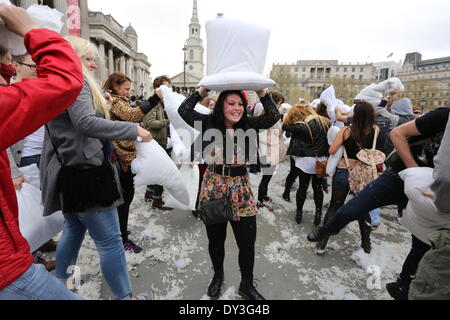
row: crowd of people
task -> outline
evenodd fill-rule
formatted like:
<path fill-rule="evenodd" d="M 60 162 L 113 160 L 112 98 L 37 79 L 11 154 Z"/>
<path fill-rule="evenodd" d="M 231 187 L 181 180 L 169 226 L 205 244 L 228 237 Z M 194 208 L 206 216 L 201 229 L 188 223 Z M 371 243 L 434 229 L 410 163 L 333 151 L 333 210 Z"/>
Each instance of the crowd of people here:
<path fill-rule="evenodd" d="M 400 216 L 409 215 L 408 199 L 400 173 L 407 169 L 426 167 L 434 169 L 434 183 L 424 196 L 432 200 L 441 220 L 421 226 L 427 230 L 425 235 L 412 231 L 412 247 L 397 281 L 387 284 L 388 293 L 396 300 L 440 298 L 449 299 L 449 269 L 442 263 L 449 260 L 450 204 L 449 196 L 450 107 L 441 108 L 423 115 L 407 98 L 397 98 L 399 91 L 391 92 L 375 104 L 358 98 L 350 113 L 337 108 L 331 117 L 327 103 L 313 103 L 303 100 L 286 110 L 282 106 L 287 102 L 282 93 L 265 89 L 255 92 L 260 102 L 249 106 L 249 94 L 243 90 L 225 91 L 215 96 L 206 88 L 201 87 L 185 99 L 178 109 L 179 116 L 192 128 L 202 128 L 201 137 L 209 130 L 217 130 L 224 141 L 201 141 L 201 150 L 192 150 L 191 167 L 199 165 L 200 183 L 194 215 L 205 222 L 209 253 L 214 273 L 206 294 L 214 300 L 220 297 L 224 280 L 225 239 L 230 222 L 239 249 L 240 295 L 246 300 L 265 300 L 254 284 L 255 244 L 257 237 L 257 213 L 262 209 L 273 211 L 269 185 L 278 165 L 289 158 L 291 168 L 282 198 L 291 202 L 291 189 L 297 179 L 295 224 L 302 224 L 308 188 L 312 184 L 315 211 L 313 231 L 308 235 L 308 240 L 317 244 L 317 254 L 325 253 L 329 238 L 337 235 L 352 221 L 359 221 L 362 248 L 368 254 L 372 252 L 370 236 L 379 223 L 380 208 L 397 204 Z M 137 158 L 136 143 L 138 138 L 145 143 L 154 140 L 171 156 L 171 125 L 160 86 L 171 87 L 170 77 L 160 75 L 153 83 L 154 94 L 148 98 L 131 96 L 133 79 L 121 73 L 113 73 L 99 86 L 93 75 L 96 66 L 97 50 L 88 40 L 72 36 L 64 38 L 52 31 L 40 29 L 22 8 L 0 5 L 0 15 L 9 30 L 25 38 L 27 54 L 13 57 L 0 43 L 1 70 L 0 87 L 1 142 L 0 167 L 0 300 L 37 300 L 82 299 L 66 287 L 86 233 L 90 234 L 99 253 L 101 271 L 115 298 L 119 300 L 134 300 L 125 252 L 139 254 L 144 250 L 133 241 L 133 234 L 128 229 L 128 222 L 135 191 L 131 163 Z M 28 181 L 20 169 L 35 164 L 39 169 L 44 217 L 61 211 L 64 216 L 64 228 L 58 244 L 51 240 L 33 254 L 19 227 L 16 193 Z M 164 186 L 148 185 L 143 200 L 155 210 L 172 211 L 163 201 Z M 250 172 L 261 172 L 262 179 L 255 197 L 250 184 Z M 327 173 L 331 170 L 331 201 L 324 216 L 324 193 L 328 191 Z M 56 265 L 40 259 L 40 251 L 56 251 Z M 252 130 L 258 133 L 239 143 L 238 134 Z M 199 103 L 210 110 L 210 114 L 201 113 L 195 108 Z M 330 169 L 330 158 L 338 156 L 336 165 Z M 56 278 L 48 274 L 56 268 Z M 330 132 L 336 136 L 330 140 Z"/>

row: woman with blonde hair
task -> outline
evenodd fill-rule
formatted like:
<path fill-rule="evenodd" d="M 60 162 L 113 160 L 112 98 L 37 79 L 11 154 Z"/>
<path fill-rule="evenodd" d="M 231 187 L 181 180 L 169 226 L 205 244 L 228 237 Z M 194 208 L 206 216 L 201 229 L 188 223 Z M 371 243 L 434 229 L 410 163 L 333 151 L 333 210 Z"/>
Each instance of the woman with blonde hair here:
<path fill-rule="evenodd" d="M 330 126 L 330 121 L 326 118 L 318 115 L 311 106 L 307 102 L 303 101 L 293 107 L 284 120 L 283 130 L 292 136 L 291 141 L 287 154 L 294 158 L 296 165 L 296 174 L 299 178 L 300 183 L 296 198 L 297 206 L 297 213 L 295 219 L 298 225 L 302 222 L 303 214 L 303 207 L 306 200 L 307 192 L 311 179 L 314 192 L 314 198 L 316 207 L 314 225 L 319 226 L 321 222 L 322 216 L 323 201 L 324 197 L 322 187 L 323 180 L 318 177 L 316 173 L 316 160 L 325 161 L 329 154 L 328 151 L 329 147 L 327 139 L 327 133 Z"/>
<path fill-rule="evenodd" d="M 51 122 L 47 124 L 41 163 L 41 172 L 42 198 L 44 205 L 44 215 L 48 216 L 62 209 L 65 219 L 64 230 L 56 252 L 56 277 L 65 284 L 70 275 L 71 266 L 76 266 L 78 254 L 86 232 L 89 232 L 99 251 L 101 270 L 116 299 L 132 299 L 131 285 L 118 220 L 117 208 L 123 201 L 117 167 L 111 159 L 111 140 L 135 140 L 139 136 L 145 141 L 151 141 L 151 134 L 136 124 L 109 120 L 109 107 L 94 79 L 90 72 L 96 68 L 95 60 L 96 54 L 95 46 L 86 40 L 75 37 L 67 37 L 66 40 L 70 43 L 81 60 L 84 79 L 84 86 L 75 103 Z"/>

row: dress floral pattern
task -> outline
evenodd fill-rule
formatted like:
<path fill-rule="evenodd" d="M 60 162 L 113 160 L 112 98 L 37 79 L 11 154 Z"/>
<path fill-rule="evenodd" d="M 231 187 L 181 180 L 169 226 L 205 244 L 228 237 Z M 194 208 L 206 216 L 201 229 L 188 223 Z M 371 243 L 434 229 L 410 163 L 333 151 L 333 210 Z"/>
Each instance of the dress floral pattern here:
<path fill-rule="evenodd" d="M 202 183 L 200 195 L 200 203 L 199 207 L 200 211 L 203 203 L 214 200 L 225 198 L 230 202 L 236 220 L 239 221 L 241 217 L 249 217 L 256 216 L 258 210 L 256 204 L 254 196 L 250 186 L 249 176 L 233 177 L 222 176 L 211 171 L 209 166 L 206 172 Z"/>

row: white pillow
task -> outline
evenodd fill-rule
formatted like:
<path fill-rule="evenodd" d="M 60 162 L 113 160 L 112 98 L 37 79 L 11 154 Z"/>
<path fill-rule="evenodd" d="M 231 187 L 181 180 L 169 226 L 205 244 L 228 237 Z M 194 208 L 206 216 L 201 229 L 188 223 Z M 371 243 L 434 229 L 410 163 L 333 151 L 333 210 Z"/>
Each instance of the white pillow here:
<path fill-rule="evenodd" d="M 200 87 L 204 87 L 212 91 L 220 92 L 224 91 L 233 90 L 258 91 L 271 87 L 276 83 L 274 81 L 262 75 L 252 72 L 229 72 L 227 73 L 222 73 L 209 76 L 203 78 L 199 85 Z"/>
<path fill-rule="evenodd" d="M 218 92 L 228 90 L 243 90 L 256 91 L 273 86 L 275 82 L 262 75 L 264 72 L 270 35 L 270 29 L 242 21 L 224 18 L 220 18 L 211 20 L 206 23 L 207 40 L 207 77 L 202 80 L 199 85 Z"/>
<path fill-rule="evenodd" d="M 55 213 L 50 216 L 46 217 L 43 216 L 43 207 L 41 204 L 41 191 L 28 183 L 24 183 L 21 190 L 16 192 L 19 211 L 19 221 L 20 231 L 30 246 L 30 252 L 34 252 L 47 242 L 50 240 L 63 230 L 64 222 L 64 217 L 61 211 Z"/>
<path fill-rule="evenodd" d="M 188 165 L 182 165 L 179 171 L 183 181 L 188 187 L 189 193 L 189 205 L 187 206 L 182 204 L 176 199 L 172 196 L 169 196 L 166 202 L 166 206 L 172 208 L 179 209 L 185 211 L 192 211 L 196 210 L 196 204 L 198 195 L 199 187 L 199 177 L 200 175 L 199 168 L 197 165 L 192 168 Z"/>
<path fill-rule="evenodd" d="M 342 158 L 344 154 L 344 148 L 342 145 L 335 154 L 330 156 L 328 160 L 326 172 L 331 178 L 335 174 L 337 166 Z M 341 129 L 337 126 L 332 126 L 329 130 L 327 136 L 329 145 L 331 146 L 334 142 L 336 140 L 337 136 Z"/>
<path fill-rule="evenodd" d="M 190 202 L 188 189 L 186 185 L 183 181 L 179 171 L 174 163 L 163 148 L 154 140 L 148 143 L 136 142 L 136 148 L 137 154 L 136 158 L 131 165 L 132 172 L 136 175 L 134 178 L 134 183 L 136 187 L 150 185 L 163 185 L 169 193 L 182 204 L 189 205 Z"/>
<path fill-rule="evenodd" d="M 178 94 L 171 89 L 166 86 L 161 86 L 159 89 L 163 95 L 164 101 L 165 110 L 172 126 L 177 131 L 178 135 L 185 146 L 189 149 L 194 142 L 200 134 L 200 133 L 186 123 L 179 114 L 178 110 L 181 105 L 186 98 L 182 95 Z M 196 111 L 203 114 L 210 114 L 211 110 L 199 104 L 195 108 Z"/>
<path fill-rule="evenodd" d="M 48 29 L 60 33 L 62 29 L 63 25 L 62 18 L 65 15 L 60 12 L 47 6 L 34 4 L 27 8 L 28 14 L 32 17 L 37 24 L 39 28 Z M 10 50 L 11 54 L 16 55 L 21 55 L 26 53 L 26 49 L 24 45 L 24 39 L 16 34 L 11 32 L 5 28 L 2 20 L 0 18 L 0 37 L 2 44 Z M 10 2 L 6 0 L 0 0 L 0 3 L 10 5 Z"/>

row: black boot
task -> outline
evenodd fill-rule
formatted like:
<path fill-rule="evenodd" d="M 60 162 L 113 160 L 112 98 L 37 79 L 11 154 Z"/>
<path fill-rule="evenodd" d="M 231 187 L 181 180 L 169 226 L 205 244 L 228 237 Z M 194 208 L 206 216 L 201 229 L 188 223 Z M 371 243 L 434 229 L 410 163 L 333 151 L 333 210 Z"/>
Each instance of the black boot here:
<path fill-rule="evenodd" d="M 239 290 L 239 294 L 246 300 L 254 301 L 261 300 L 265 300 L 265 299 L 256 289 L 253 283 L 253 278 L 243 278 L 240 285 Z"/>
<path fill-rule="evenodd" d="M 316 250 L 317 248 L 316 254 L 319 255 L 324 255 L 326 251 L 326 249 L 329 239 L 329 237 L 327 237 L 317 243 Z"/>
<path fill-rule="evenodd" d="M 290 193 L 291 192 L 285 191 L 282 196 L 283 200 L 285 200 L 287 202 L 291 202 Z"/>
<path fill-rule="evenodd" d="M 303 216 L 302 210 L 299 211 L 298 210 L 296 215 L 295 220 L 297 224 L 301 224 Z"/>
<path fill-rule="evenodd" d="M 406 301 L 408 300 L 409 290 L 410 284 L 398 277 L 397 282 L 386 284 L 386 288 L 391 297 L 395 300 L 400 301 Z"/>
<path fill-rule="evenodd" d="M 212 299 L 216 299 L 220 297 L 222 287 L 224 280 L 224 275 L 223 271 L 221 272 L 215 272 L 214 276 L 210 285 L 208 289 L 207 295 Z"/>
<path fill-rule="evenodd" d="M 322 209 L 316 209 L 315 219 L 314 220 L 314 224 L 316 227 L 320 226 L 322 218 Z"/>
<path fill-rule="evenodd" d="M 366 254 L 370 254 L 372 249 L 371 245 L 371 241 L 370 237 L 372 230 L 371 226 L 368 225 L 366 221 L 360 221 L 359 224 L 360 224 L 361 240 L 361 248 L 363 249 Z"/>
<path fill-rule="evenodd" d="M 319 242 L 332 235 L 334 235 L 328 232 L 322 227 L 316 229 L 307 235 L 309 236 L 307 237 L 309 242 Z"/>

